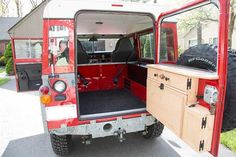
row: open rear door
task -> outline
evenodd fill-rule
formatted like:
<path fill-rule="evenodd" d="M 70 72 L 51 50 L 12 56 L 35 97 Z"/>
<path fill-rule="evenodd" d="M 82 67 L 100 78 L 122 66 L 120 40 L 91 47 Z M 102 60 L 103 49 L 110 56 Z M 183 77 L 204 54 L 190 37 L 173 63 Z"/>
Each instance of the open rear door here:
<path fill-rule="evenodd" d="M 218 154 L 219 142 L 222 124 L 222 117 L 224 109 L 224 102 L 226 82 L 227 56 L 227 46 L 228 18 L 229 0 L 214 1 L 202 0 L 197 0 L 186 5 L 178 9 L 162 13 L 158 19 L 157 24 L 156 38 L 157 42 L 157 64 L 148 65 L 147 92 L 147 111 L 160 121 L 187 144 L 197 152 L 208 151 L 215 156 Z M 178 65 L 179 57 L 176 64 L 170 63 L 168 59 L 171 55 L 184 53 L 191 57 L 192 54 L 191 50 L 203 44 L 216 45 L 217 47 L 218 66 L 216 71 L 209 71 L 201 69 L 196 65 L 189 64 L 189 66 Z M 176 24 L 176 31 L 164 29 L 163 27 L 167 22 Z M 178 39 L 174 38 L 173 32 L 178 34 Z M 176 43 L 178 43 L 178 52 L 172 52 L 176 50 Z M 203 61 L 203 57 L 194 59 Z M 173 40 L 171 40 L 170 34 L 173 36 Z M 199 15 L 200 11 L 203 15 Z M 210 18 L 215 20 L 209 20 Z"/>
<path fill-rule="evenodd" d="M 39 88 L 42 84 L 42 77 L 41 79 L 42 73 L 42 65 L 41 61 L 42 47 L 42 39 L 12 39 L 12 47 L 14 63 L 14 66 L 16 78 L 16 80 L 17 92 L 38 90 Z"/>

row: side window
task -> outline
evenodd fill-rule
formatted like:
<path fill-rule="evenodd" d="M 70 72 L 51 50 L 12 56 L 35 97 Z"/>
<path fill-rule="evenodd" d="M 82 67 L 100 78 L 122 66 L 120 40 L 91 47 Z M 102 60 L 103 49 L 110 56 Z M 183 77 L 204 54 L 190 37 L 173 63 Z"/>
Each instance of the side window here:
<path fill-rule="evenodd" d="M 88 53 L 103 53 L 110 52 L 114 51 L 116 44 L 118 40 L 117 38 L 108 38 L 92 40 L 90 39 L 80 39 L 79 37 L 79 40 L 81 43 L 84 50 Z"/>
<path fill-rule="evenodd" d="M 14 40 L 14 44 L 15 52 L 16 59 L 28 59 L 37 58 L 41 58 L 42 50 L 42 40 L 37 40 L 33 39 L 35 40 Z"/>
<path fill-rule="evenodd" d="M 175 42 L 176 42 L 174 38 L 174 32 L 172 27 L 173 23 L 164 23 L 161 29 L 160 47 L 160 59 L 161 63 L 163 61 L 173 61 L 175 60 L 174 55 L 175 57 Z"/>
<path fill-rule="evenodd" d="M 140 36 L 141 56 L 142 59 L 148 59 L 153 60 L 155 56 L 154 51 L 154 40 L 153 33 L 147 33 L 149 34 L 144 34 Z"/>
<path fill-rule="evenodd" d="M 129 40 L 130 40 L 133 47 L 134 47 L 134 39 L 132 35 L 130 38 L 129 36 Z"/>
<path fill-rule="evenodd" d="M 63 26 L 51 26 L 49 29 L 49 53 L 52 53 L 54 57 L 53 60 L 55 64 L 55 66 L 67 66 L 69 63 L 69 30 L 67 27 Z"/>

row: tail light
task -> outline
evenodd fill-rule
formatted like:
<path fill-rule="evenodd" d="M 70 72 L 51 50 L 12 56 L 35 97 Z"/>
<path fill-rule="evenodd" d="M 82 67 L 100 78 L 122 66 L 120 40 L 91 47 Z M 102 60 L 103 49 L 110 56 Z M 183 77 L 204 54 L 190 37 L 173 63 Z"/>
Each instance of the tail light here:
<path fill-rule="evenodd" d="M 41 103 L 44 104 L 48 104 L 52 102 L 52 98 L 51 95 L 42 95 L 40 98 Z"/>
<path fill-rule="evenodd" d="M 50 94 L 49 96 L 49 87 L 45 86 L 41 86 L 39 90 L 41 94 L 40 99 L 41 103 L 46 105 L 47 104 L 51 103 L 52 102 L 52 98 Z"/>
<path fill-rule="evenodd" d="M 45 95 L 49 93 L 49 87 L 45 86 L 41 86 L 39 90 L 42 95 Z"/>

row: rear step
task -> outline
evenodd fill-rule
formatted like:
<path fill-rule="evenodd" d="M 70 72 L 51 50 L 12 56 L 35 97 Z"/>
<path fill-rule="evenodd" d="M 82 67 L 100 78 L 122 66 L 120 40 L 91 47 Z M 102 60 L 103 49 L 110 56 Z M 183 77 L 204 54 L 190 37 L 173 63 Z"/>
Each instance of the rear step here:
<path fill-rule="evenodd" d="M 104 113 L 90 114 L 84 115 L 80 115 L 79 119 L 84 120 L 93 119 L 102 118 L 117 116 L 128 114 L 137 113 L 146 112 L 146 108 L 138 108 L 140 109 L 135 109 L 120 111 L 110 112 Z"/>

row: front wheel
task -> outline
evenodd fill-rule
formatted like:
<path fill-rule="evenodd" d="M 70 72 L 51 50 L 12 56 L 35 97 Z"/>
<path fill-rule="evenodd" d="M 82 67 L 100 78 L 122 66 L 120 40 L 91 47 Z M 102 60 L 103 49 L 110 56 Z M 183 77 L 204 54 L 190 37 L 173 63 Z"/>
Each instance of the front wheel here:
<path fill-rule="evenodd" d="M 143 133 L 143 137 L 147 139 L 150 139 L 158 137 L 162 134 L 164 127 L 164 125 L 160 122 L 159 121 L 151 125 L 146 127 L 146 129 Z"/>
<path fill-rule="evenodd" d="M 52 148 L 55 153 L 56 154 L 61 156 L 69 154 L 71 149 L 72 143 L 72 139 L 71 135 L 65 135 L 61 136 L 54 134 L 50 134 L 50 137 Z"/>

